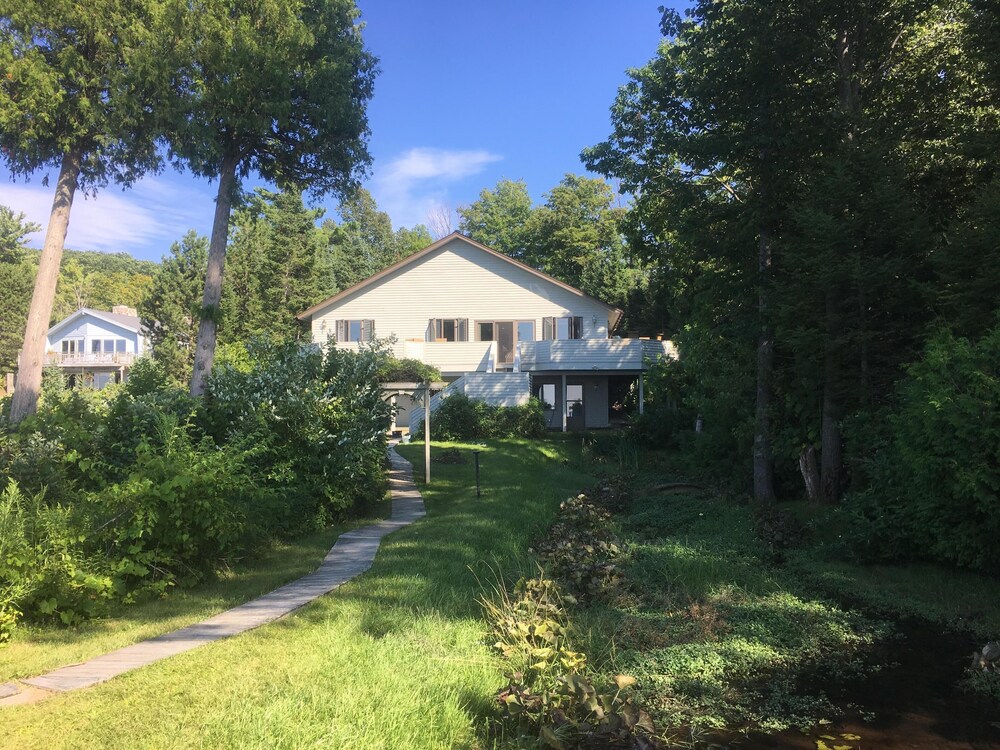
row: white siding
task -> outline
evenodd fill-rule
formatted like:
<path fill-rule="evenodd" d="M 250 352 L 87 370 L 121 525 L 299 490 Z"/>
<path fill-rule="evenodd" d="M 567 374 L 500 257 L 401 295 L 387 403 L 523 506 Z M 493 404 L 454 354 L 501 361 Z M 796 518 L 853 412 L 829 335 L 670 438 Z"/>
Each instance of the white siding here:
<path fill-rule="evenodd" d="M 529 400 L 530 376 L 526 373 L 485 373 L 477 372 L 466 374 L 462 379 L 465 395 L 471 399 L 484 401 L 489 404 L 501 406 L 514 406 L 526 404 Z"/>
<path fill-rule="evenodd" d="M 475 338 L 474 322 L 498 320 L 535 321 L 535 340 L 542 338 L 542 318 L 554 316 L 580 316 L 583 320 L 583 337 L 590 339 L 607 339 L 609 308 L 601 303 L 574 293 L 479 249 L 458 237 L 413 264 L 406 266 L 314 314 L 312 318 L 313 342 L 325 343 L 336 330 L 335 320 L 374 319 L 376 336 L 383 338 L 394 334 L 400 343 L 425 342 L 429 320 L 433 318 L 468 318 L 470 327 L 469 338 Z"/>
<path fill-rule="evenodd" d="M 83 339 L 84 352 L 91 352 L 91 340 L 118 339 L 125 339 L 126 352 L 134 354 L 142 354 L 138 334 L 115 324 L 98 319 L 88 315 L 84 315 L 70 325 L 60 329 L 47 339 L 47 351 L 54 352 L 61 352 L 61 341 L 69 339 Z"/>

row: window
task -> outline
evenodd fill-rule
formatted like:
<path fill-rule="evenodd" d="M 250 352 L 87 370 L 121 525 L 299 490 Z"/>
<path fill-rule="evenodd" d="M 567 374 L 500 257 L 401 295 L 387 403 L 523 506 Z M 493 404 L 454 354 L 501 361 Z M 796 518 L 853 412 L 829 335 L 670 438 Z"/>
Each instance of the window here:
<path fill-rule="evenodd" d="M 61 350 L 63 354 L 84 354 L 84 343 L 83 339 L 66 339 L 61 341 Z"/>
<path fill-rule="evenodd" d="M 494 324 L 491 322 L 481 322 L 477 324 L 477 341 L 494 341 Z"/>
<path fill-rule="evenodd" d="M 100 354 L 102 349 L 102 340 L 96 339 L 91 341 L 91 354 Z"/>
<path fill-rule="evenodd" d="M 556 339 L 561 340 L 582 338 L 583 324 L 583 318 L 579 316 L 573 316 L 571 317 L 549 317 L 543 318 L 543 339 L 548 340 Z"/>
<path fill-rule="evenodd" d="M 566 388 L 567 412 L 568 416 L 573 417 L 583 416 L 583 411 L 584 407 L 583 400 L 584 394 L 582 385 L 578 385 L 568 384 Z"/>
<path fill-rule="evenodd" d="M 428 329 L 427 340 L 432 341 L 468 341 L 468 319 L 430 319 Z"/>
<path fill-rule="evenodd" d="M 118 353 L 126 353 L 126 339 L 117 339 L 115 342 L 115 351 Z"/>
<path fill-rule="evenodd" d="M 374 336 L 374 320 L 336 320 L 336 338 L 337 342 L 370 342 Z"/>
<path fill-rule="evenodd" d="M 517 341 L 533 341 L 535 338 L 535 325 L 534 321 L 519 321 L 517 324 Z"/>
<path fill-rule="evenodd" d="M 542 402 L 544 410 L 554 410 L 556 401 L 556 385 L 551 383 L 541 384 L 538 390 L 538 399 Z"/>

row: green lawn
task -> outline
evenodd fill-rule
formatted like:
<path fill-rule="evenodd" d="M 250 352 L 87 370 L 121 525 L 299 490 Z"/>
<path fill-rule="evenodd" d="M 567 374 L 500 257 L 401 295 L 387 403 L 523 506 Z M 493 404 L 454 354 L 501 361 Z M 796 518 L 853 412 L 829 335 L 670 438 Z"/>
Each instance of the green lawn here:
<path fill-rule="evenodd" d="M 192 588 L 173 590 L 168 596 L 130 606 L 120 605 L 108 616 L 70 628 L 53 625 L 44 627 L 18 626 L 10 643 L 0 649 L 0 681 L 37 675 L 65 665 L 82 661 L 199 621 L 270 591 L 315 570 L 338 536 L 351 528 L 371 523 L 387 516 L 390 509 L 387 500 L 374 508 L 367 518 L 357 518 L 290 543 L 278 544 L 259 558 L 231 570 L 220 571 L 217 578 Z"/>
<path fill-rule="evenodd" d="M 429 517 L 386 538 L 372 570 L 290 617 L 247 634 L 172 658 L 90 689 L 57 697 L 33 706 L 5 709 L 0 747 L 133 748 L 213 747 L 242 748 L 445 748 L 478 746 L 484 717 L 491 711 L 492 695 L 502 682 L 502 668 L 483 643 L 485 630 L 477 600 L 481 579 L 497 568 L 508 570 L 530 564 L 525 547 L 548 522 L 562 499 L 591 481 L 573 460 L 576 442 L 557 440 L 489 442 L 482 450 L 483 497 L 475 498 L 472 464 L 433 464 L 434 483 L 423 489 Z M 403 446 L 400 452 L 415 463 L 415 476 L 422 477 L 422 446 Z M 73 638 L 65 633 L 62 648 L 69 655 Z M 97 637 L 84 631 L 81 642 Z M 9 674 L 24 671 L 8 665 Z"/>

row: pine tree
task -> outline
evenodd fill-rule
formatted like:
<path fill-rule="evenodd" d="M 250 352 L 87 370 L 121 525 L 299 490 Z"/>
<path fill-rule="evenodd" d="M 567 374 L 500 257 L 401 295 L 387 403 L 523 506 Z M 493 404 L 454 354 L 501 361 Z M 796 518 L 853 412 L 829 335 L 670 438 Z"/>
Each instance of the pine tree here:
<path fill-rule="evenodd" d="M 203 286 L 208 256 L 208 239 L 191 230 L 179 241 L 172 244 L 169 256 L 164 257 L 160 266 L 153 278 L 149 293 L 139 306 L 140 317 L 149 336 L 154 358 L 165 365 L 167 372 L 180 384 L 189 379 L 193 364 L 195 341 L 198 327 L 197 310 Z"/>

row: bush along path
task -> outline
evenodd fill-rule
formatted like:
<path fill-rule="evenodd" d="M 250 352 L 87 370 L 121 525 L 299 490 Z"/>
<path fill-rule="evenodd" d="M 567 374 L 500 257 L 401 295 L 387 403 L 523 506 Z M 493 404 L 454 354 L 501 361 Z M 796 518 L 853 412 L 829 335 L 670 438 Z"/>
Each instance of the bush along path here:
<path fill-rule="evenodd" d="M 53 694 L 92 686 L 121 674 L 218 640 L 240 634 L 283 617 L 369 569 L 379 548 L 381 538 L 425 516 L 423 501 L 412 480 L 412 465 L 390 449 L 391 468 L 389 478 L 392 497 L 391 519 L 352 530 L 341 535 L 316 571 L 256 599 L 228 610 L 204 621 L 158 637 L 141 642 L 79 664 L 70 665 L 34 678 L 0 684 L 0 706 L 28 703 L 43 699 Z"/>

